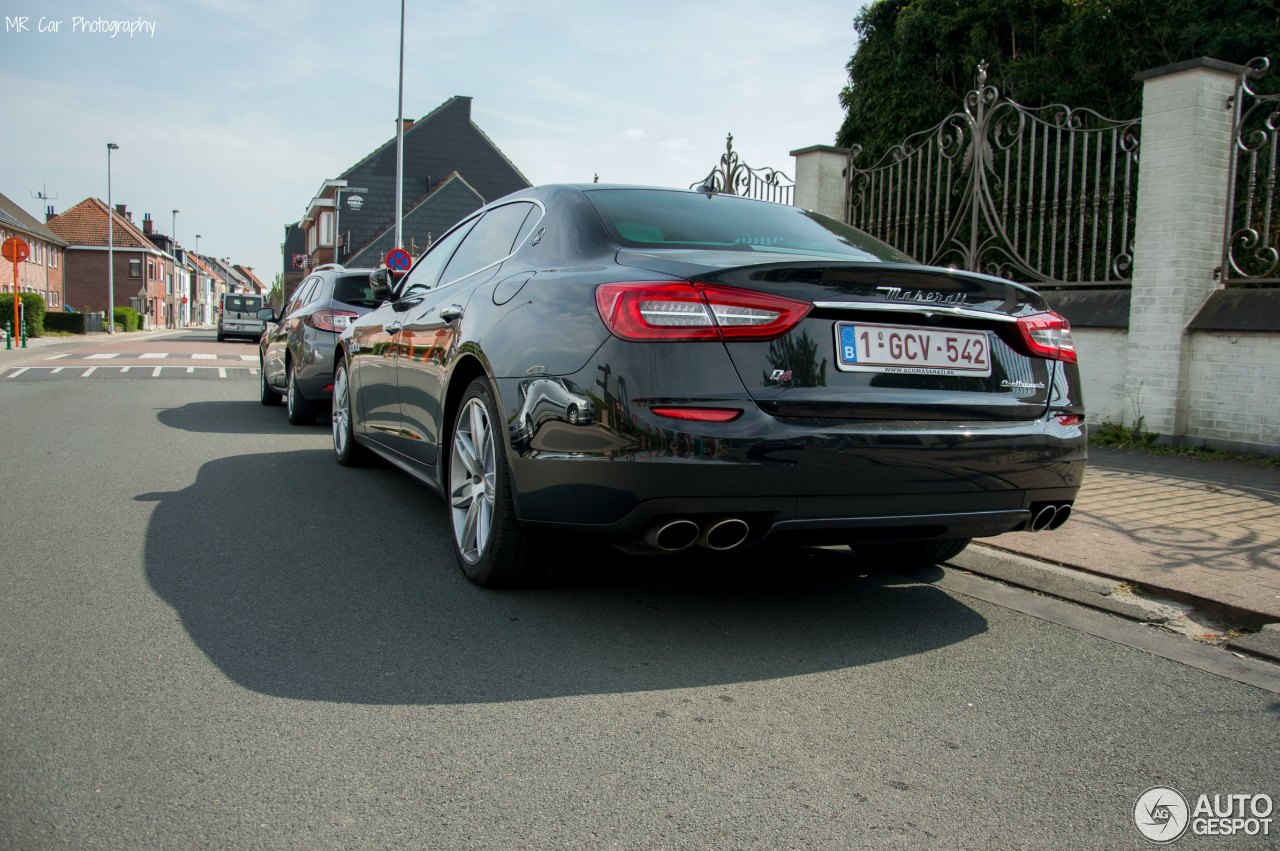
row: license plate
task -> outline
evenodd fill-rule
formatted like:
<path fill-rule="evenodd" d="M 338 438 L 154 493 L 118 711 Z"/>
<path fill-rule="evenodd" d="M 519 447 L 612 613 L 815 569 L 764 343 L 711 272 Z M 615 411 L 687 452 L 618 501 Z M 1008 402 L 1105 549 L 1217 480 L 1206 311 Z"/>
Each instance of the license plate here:
<path fill-rule="evenodd" d="M 947 329 L 840 322 L 835 325 L 837 357 L 837 366 L 841 371 L 952 376 L 990 377 L 991 371 L 989 339 L 985 332 L 963 331 Z"/>

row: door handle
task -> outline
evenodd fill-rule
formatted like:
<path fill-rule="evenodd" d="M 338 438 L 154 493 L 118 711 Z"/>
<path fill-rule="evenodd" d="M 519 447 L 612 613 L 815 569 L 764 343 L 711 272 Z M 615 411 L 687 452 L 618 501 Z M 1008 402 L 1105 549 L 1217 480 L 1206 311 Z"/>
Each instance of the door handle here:
<path fill-rule="evenodd" d="M 464 310 L 462 306 L 456 304 L 441 308 L 438 312 L 438 316 L 447 322 L 451 322 L 463 316 Z"/>
<path fill-rule="evenodd" d="M 402 321 L 397 320 L 385 326 L 384 330 L 389 333 L 393 334 L 397 333 L 402 329 L 403 325 Z"/>

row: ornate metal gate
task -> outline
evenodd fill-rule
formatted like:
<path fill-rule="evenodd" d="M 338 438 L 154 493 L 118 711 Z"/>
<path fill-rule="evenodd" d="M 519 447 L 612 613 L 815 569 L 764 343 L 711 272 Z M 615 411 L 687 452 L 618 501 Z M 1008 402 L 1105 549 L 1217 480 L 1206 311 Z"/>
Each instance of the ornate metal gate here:
<path fill-rule="evenodd" d="M 1280 285 L 1280 201 L 1277 197 L 1278 159 L 1280 152 L 1280 94 L 1262 94 L 1259 88 L 1270 67 L 1269 58 L 1259 57 L 1250 61 L 1239 78 L 1232 102 L 1234 113 L 1231 176 L 1228 190 L 1227 229 L 1223 245 L 1222 278 L 1228 286 Z"/>
<path fill-rule="evenodd" d="M 1068 284 L 1127 285 L 1132 263 L 1140 121 L 1114 121 L 1089 110 L 1056 105 L 1032 109 L 1000 95 L 997 87 L 987 85 L 987 64 L 978 66 L 977 88 L 966 95 L 962 108 L 928 130 L 911 135 L 872 165 L 860 166 L 861 148 L 852 149 L 848 169 L 848 221 L 921 261 L 997 275 L 1039 285 Z"/>
<path fill-rule="evenodd" d="M 726 142 L 726 152 L 721 156 L 719 164 L 702 179 L 689 187 L 697 189 L 706 188 L 718 193 L 742 196 L 784 204 L 792 204 L 794 189 L 794 180 L 784 173 L 771 168 L 753 169 L 741 161 L 738 154 L 733 149 L 733 135 L 729 133 Z"/>

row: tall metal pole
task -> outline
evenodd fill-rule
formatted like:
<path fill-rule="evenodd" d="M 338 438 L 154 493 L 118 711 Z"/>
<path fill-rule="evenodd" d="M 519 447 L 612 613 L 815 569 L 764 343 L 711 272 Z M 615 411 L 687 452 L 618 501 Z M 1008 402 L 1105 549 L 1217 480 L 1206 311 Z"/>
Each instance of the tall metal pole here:
<path fill-rule="evenodd" d="M 395 199 L 395 247 L 403 247 L 402 230 L 403 190 L 403 108 L 404 60 L 405 0 L 401 0 L 400 40 L 399 55 L 399 76 L 397 122 L 396 190 Z"/>
<path fill-rule="evenodd" d="M 173 297 L 171 304 L 171 319 L 175 328 L 180 327 L 180 302 L 178 295 L 180 277 L 178 271 L 176 229 L 176 215 L 181 211 L 173 209 L 171 219 L 171 252 L 173 259 L 173 277 L 168 289 Z"/>
<path fill-rule="evenodd" d="M 111 151 L 120 148 L 117 144 L 108 142 L 107 147 L 108 185 L 108 275 L 109 289 L 107 317 L 108 334 L 114 334 L 114 236 L 113 232 L 114 208 L 112 204 L 111 179 Z"/>

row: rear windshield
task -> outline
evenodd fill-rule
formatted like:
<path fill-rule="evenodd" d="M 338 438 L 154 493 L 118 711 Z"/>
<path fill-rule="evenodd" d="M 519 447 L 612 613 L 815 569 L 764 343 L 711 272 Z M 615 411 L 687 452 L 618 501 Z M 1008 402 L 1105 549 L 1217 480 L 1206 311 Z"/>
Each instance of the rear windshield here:
<path fill-rule="evenodd" d="M 342 276 L 335 281 L 333 299 L 352 306 L 371 307 L 377 307 L 382 303 L 374 298 L 370 280 L 368 274 Z"/>
<path fill-rule="evenodd" d="M 867 234 L 822 215 L 790 206 L 719 194 L 647 189 L 600 189 L 585 192 L 615 240 L 622 246 L 647 249 L 664 248 L 729 250 L 778 254 L 828 255 L 858 261 L 911 262 L 910 258 Z"/>
<path fill-rule="evenodd" d="M 236 312 L 255 313 L 262 308 L 262 298 L 257 296 L 247 296 L 229 295 L 225 297 L 224 305 L 226 310 Z"/>

